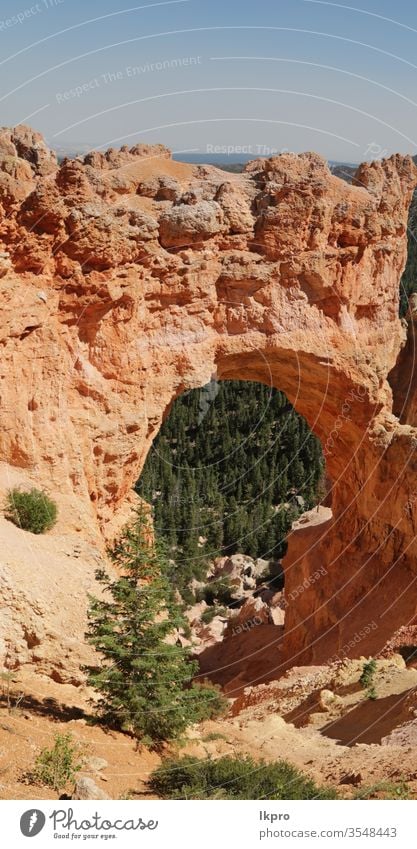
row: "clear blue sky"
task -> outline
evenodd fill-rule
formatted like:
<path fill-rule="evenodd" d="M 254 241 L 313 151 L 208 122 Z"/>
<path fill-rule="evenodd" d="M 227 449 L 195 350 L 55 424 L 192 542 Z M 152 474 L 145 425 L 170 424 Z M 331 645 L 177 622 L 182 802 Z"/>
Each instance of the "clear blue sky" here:
<path fill-rule="evenodd" d="M 353 0 L 345 5 L 314 0 L 269 0 L 249 3 L 244 0 L 187 0 L 183 2 L 137 3 L 133 0 L 40 0 L 32 4 L 26 0 L 2 0 L 0 15 L 1 70 L 0 95 L 3 126 L 26 122 L 43 132 L 53 147 L 102 146 L 162 141 L 176 151 L 191 150 L 202 153 L 224 145 L 254 153 L 274 150 L 316 150 L 328 158 L 354 162 L 397 151 L 417 153 L 417 7 L 414 0 Z"/>

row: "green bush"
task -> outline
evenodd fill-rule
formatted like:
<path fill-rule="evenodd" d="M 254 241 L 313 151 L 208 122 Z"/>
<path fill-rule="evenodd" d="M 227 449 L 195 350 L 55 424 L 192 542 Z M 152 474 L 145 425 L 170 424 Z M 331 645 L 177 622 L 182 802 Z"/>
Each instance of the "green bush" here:
<path fill-rule="evenodd" d="M 185 585 L 181 581 L 176 578 L 176 582 L 175 584 L 177 588 L 186 607 L 190 607 L 194 605 L 196 601 L 195 596 L 191 588 Z"/>
<path fill-rule="evenodd" d="M 43 533 L 52 528 L 56 522 L 57 514 L 57 506 L 48 496 L 45 492 L 33 488 L 27 492 L 16 488 L 7 491 L 5 517 L 21 529 L 37 534 Z"/>
<path fill-rule="evenodd" d="M 196 598 L 198 602 L 203 600 L 209 605 L 213 605 L 217 603 L 228 606 L 232 601 L 232 593 L 229 579 L 220 577 L 208 583 L 196 593 Z"/>
<path fill-rule="evenodd" d="M 376 661 L 372 658 L 363 665 L 362 673 L 359 681 L 362 686 L 367 692 L 366 694 L 369 699 L 373 700 L 377 699 L 377 694 L 374 685 L 374 679 L 377 667 Z"/>
<path fill-rule="evenodd" d="M 225 616 L 227 611 L 224 607 L 212 606 L 214 607 L 209 607 L 205 610 L 203 612 L 201 616 L 201 621 L 205 624 L 210 624 L 216 616 Z"/>
<path fill-rule="evenodd" d="M 36 782 L 50 787 L 59 792 L 64 789 L 68 782 L 75 780 L 76 774 L 82 767 L 84 761 L 82 753 L 82 747 L 73 741 L 72 734 L 56 734 L 54 745 L 51 749 L 44 748 L 35 761 L 35 767 L 31 778 Z"/>
<path fill-rule="evenodd" d="M 377 799 L 390 800 L 397 799 L 408 800 L 412 798 L 410 794 L 410 789 L 405 781 L 402 780 L 398 782 L 381 781 L 371 785 L 363 787 L 355 793 L 354 798 L 356 800 L 368 800 Z"/>
<path fill-rule="evenodd" d="M 416 241 L 417 227 L 417 190 L 415 190 L 409 210 L 409 214 L 407 231 L 408 235 L 408 241 L 407 262 L 400 283 L 400 317 L 407 315 L 409 297 L 417 291 L 417 245 Z"/>
<path fill-rule="evenodd" d="M 371 659 L 363 665 L 362 673 L 360 679 L 360 684 L 365 688 L 372 685 L 377 666 L 375 659 Z"/>
<path fill-rule="evenodd" d="M 195 722 L 201 722 L 208 719 L 218 718 L 224 716 L 229 711 L 229 703 L 227 699 L 223 694 L 220 685 L 214 684 L 207 679 L 200 683 L 193 683 L 192 688 L 198 700 L 197 702 Z"/>
<path fill-rule="evenodd" d="M 257 762 L 250 757 L 231 757 L 227 756 L 217 759 L 200 759 L 188 756 L 166 759 L 150 777 L 149 784 L 151 791 L 164 799 L 261 799 L 265 800 L 336 799 L 338 795 L 334 789 L 319 787 L 307 776 L 287 762 L 282 760 L 269 764 L 263 761 Z"/>
<path fill-rule="evenodd" d="M 227 739 L 226 735 L 219 732 L 208 732 L 202 739 L 202 741 L 206 743 L 211 742 L 220 741 L 218 740 L 223 740 L 227 741 Z"/>

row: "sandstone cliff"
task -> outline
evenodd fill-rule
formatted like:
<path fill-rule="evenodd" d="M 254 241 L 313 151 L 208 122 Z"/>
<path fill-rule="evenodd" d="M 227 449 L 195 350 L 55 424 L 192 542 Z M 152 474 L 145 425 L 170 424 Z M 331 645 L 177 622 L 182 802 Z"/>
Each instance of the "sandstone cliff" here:
<path fill-rule="evenodd" d="M 388 380 L 405 340 L 405 329 L 398 317 L 399 279 L 405 263 L 407 211 L 417 174 L 411 159 L 400 155 L 360 167 L 351 186 L 331 174 L 324 160 L 315 154 L 287 155 L 250 163 L 243 174 L 231 175 L 217 169 L 174 162 L 165 147 L 138 145 L 63 162 L 60 167 L 38 134 L 23 126 L 0 133 L 1 404 L 1 490 L 15 482 L 45 487 L 59 503 L 60 519 L 50 541 L 76 533 L 97 551 L 126 520 L 133 487 L 154 437 L 175 396 L 217 377 L 263 381 L 282 389 L 321 439 L 332 484 L 332 518 L 290 543 L 286 573 L 287 591 L 291 596 L 304 581 L 307 587 L 288 608 L 282 663 L 322 659 L 340 651 L 371 619 L 377 623 L 370 642 L 354 647 L 351 653 L 379 650 L 396 629 L 416 616 L 416 431 L 393 415 L 393 394 Z M 37 580 L 49 585 L 47 556 L 37 567 Z M 308 582 L 318 565 L 325 566 L 320 581 Z M 68 595 L 67 604 L 78 609 L 85 602 Z M 93 574 L 94 558 L 85 560 L 88 575 Z M 82 642 L 81 623 L 72 636 Z"/>

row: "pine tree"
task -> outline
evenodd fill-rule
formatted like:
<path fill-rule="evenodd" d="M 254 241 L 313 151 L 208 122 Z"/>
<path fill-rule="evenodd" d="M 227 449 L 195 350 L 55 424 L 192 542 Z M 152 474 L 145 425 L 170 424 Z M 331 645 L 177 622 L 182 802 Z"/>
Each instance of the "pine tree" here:
<path fill-rule="evenodd" d="M 165 640 L 184 623 L 167 578 L 168 565 L 163 554 L 151 537 L 146 513 L 140 508 L 133 523 L 127 527 L 110 555 L 121 574 L 114 581 L 102 570 L 97 571 L 97 578 L 104 590 L 104 598 L 90 597 L 88 640 L 105 661 L 101 667 L 88 667 L 88 683 L 101 694 L 98 706 L 99 715 L 104 722 L 131 733 L 142 743 L 156 745 L 176 737 L 190 724 L 213 715 L 224 708 L 224 700 L 215 688 L 197 686 L 191 682 L 197 670 L 197 664 L 189 659 L 188 651 L 180 646 L 170 644 Z"/>
<path fill-rule="evenodd" d="M 148 457 L 137 490 L 147 500 L 152 502 L 155 512 L 155 527 L 170 549 L 170 555 L 176 562 L 175 584 L 181 593 L 189 580 L 221 549 L 224 554 L 239 551 L 260 557 L 273 542 L 273 532 L 270 526 L 271 510 L 288 501 L 296 494 L 303 495 L 306 508 L 317 504 L 317 488 L 324 466 L 320 444 L 305 422 L 293 409 L 284 394 L 259 383 L 232 381 L 220 383 L 215 398 L 211 398 L 203 420 L 199 420 L 201 403 L 200 390 L 192 391 L 176 399 Z M 284 537 L 290 523 L 284 511 L 277 523 Z M 281 552 L 286 546 L 277 533 L 276 549 Z M 199 542 L 199 536 L 208 538 L 204 547 Z M 182 497 L 175 499 L 179 488 Z"/>
<path fill-rule="evenodd" d="M 417 291 L 417 241 L 416 237 L 417 233 L 417 191 L 416 189 L 410 207 L 407 231 L 408 235 L 408 243 L 407 262 L 400 283 L 400 317 L 407 315 L 409 296 Z"/>

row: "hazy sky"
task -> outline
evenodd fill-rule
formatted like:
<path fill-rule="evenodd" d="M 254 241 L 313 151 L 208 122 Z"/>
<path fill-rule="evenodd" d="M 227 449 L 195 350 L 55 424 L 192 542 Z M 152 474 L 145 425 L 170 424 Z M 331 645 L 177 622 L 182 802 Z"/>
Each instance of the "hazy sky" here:
<path fill-rule="evenodd" d="M 40 0 L 33 4 L 18 0 L 2 0 L 0 13 L 2 125 L 28 123 L 45 134 L 53 148 L 72 145 L 103 146 L 161 141 L 177 151 L 213 152 L 219 144 L 254 154 L 282 150 L 317 150 L 328 158 L 354 162 L 397 151 L 417 153 L 417 6 L 415 0 L 355 0 L 353 6 L 315 0 L 267 0 L 263 2 L 236 0 L 184 0 L 134 5 L 134 0 Z"/>

